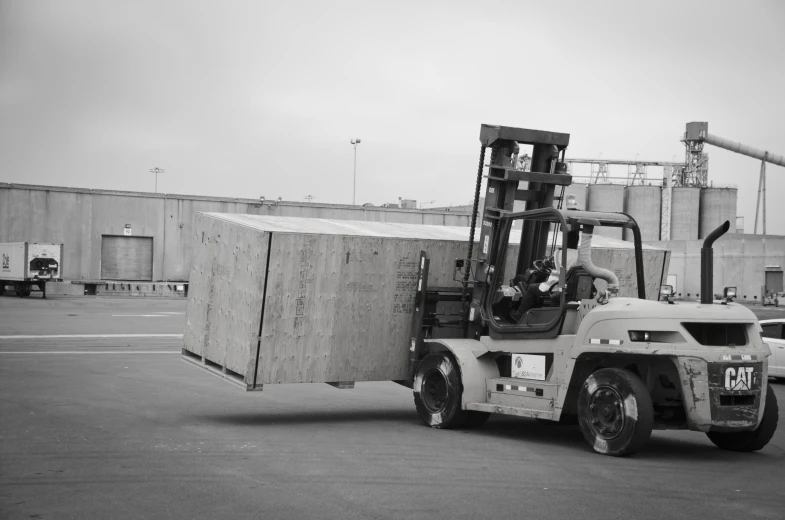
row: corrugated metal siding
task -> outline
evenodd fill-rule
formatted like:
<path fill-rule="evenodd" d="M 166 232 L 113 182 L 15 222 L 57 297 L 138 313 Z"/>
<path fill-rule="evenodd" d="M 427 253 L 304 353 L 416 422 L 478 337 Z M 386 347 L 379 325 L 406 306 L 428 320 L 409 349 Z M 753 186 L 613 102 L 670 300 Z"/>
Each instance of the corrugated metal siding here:
<path fill-rule="evenodd" d="M 101 245 L 101 279 L 110 280 L 151 281 L 153 276 L 153 237 L 114 236 L 103 235 Z"/>

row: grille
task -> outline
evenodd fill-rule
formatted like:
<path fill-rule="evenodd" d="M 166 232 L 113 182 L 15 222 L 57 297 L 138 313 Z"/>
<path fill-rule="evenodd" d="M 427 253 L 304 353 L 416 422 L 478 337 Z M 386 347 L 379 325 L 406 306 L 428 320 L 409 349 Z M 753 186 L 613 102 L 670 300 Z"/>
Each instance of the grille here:
<path fill-rule="evenodd" d="M 702 345 L 709 346 L 741 346 L 747 344 L 747 336 L 746 332 L 747 324 L 741 323 L 711 323 L 687 322 L 682 324 L 692 337 Z"/>

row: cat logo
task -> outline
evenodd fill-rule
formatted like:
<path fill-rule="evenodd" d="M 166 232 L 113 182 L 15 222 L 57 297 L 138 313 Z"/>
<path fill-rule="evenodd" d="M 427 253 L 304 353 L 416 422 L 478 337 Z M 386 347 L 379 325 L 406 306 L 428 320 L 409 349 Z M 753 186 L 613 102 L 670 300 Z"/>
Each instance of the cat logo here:
<path fill-rule="evenodd" d="M 10 269 L 10 256 L 6 254 L 2 254 L 2 268 L 5 269 Z"/>
<path fill-rule="evenodd" d="M 753 367 L 728 367 L 725 372 L 725 389 L 728 390 L 739 391 L 750 390 L 754 382 Z"/>
<path fill-rule="evenodd" d="M 516 367 L 520 369 L 522 366 L 523 362 L 521 357 L 517 357 L 515 361 L 515 363 Z"/>

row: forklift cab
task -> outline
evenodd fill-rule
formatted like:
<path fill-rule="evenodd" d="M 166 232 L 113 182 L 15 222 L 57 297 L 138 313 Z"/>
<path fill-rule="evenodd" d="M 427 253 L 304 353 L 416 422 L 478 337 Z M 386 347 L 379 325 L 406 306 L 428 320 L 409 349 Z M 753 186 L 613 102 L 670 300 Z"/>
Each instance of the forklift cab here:
<path fill-rule="evenodd" d="M 573 333 L 579 322 L 578 312 L 581 300 L 595 297 L 598 293 L 594 277 L 577 259 L 571 267 L 568 263 L 568 248 L 591 247 L 591 238 L 595 227 L 610 227 L 630 229 L 633 235 L 636 265 L 637 297 L 645 300 L 641 237 L 639 228 L 632 217 L 623 213 L 608 213 L 545 208 L 508 214 L 500 219 L 499 234 L 495 250 L 491 255 L 492 263 L 486 264 L 487 282 L 481 313 L 487 321 L 489 335 L 495 339 L 519 339 L 552 338 L 562 333 Z M 524 232 L 520 238 L 512 236 L 512 242 L 520 244 L 517 267 L 508 256 L 513 229 L 525 228 L 527 222 L 533 230 L 533 243 L 546 244 L 544 257 L 559 254 L 558 269 L 548 270 L 548 262 L 539 257 L 530 263 L 520 260 L 533 258 L 525 253 Z M 514 312 L 529 284 L 542 282 L 542 276 L 531 277 L 532 271 L 558 276 L 558 280 L 534 307 L 518 315 Z M 604 287 L 600 284 L 600 297 L 604 292 Z M 522 225 L 512 225 L 520 220 Z"/>

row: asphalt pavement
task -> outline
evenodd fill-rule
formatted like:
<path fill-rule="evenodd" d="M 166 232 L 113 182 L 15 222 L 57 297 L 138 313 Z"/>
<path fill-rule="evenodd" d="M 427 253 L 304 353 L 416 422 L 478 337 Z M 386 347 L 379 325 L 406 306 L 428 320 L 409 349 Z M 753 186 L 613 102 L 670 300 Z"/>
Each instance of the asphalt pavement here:
<path fill-rule="evenodd" d="M 271 385 L 250 394 L 179 359 L 186 302 L 171 300 L 126 300 L 90 297 L 49 299 L 0 297 L 0 519 L 17 519 L 252 518 L 256 519 L 541 518 L 621 519 L 636 518 L 784 518 L 785 421 L 769 445 L 758 453 L 742 454 L 717 450 L 702 433 L 656 430 L 645 450 L 630 458 L 603 457 L 588 450 L 577 428 L 544 425 L 529 419 L 494 416 L 482 429 L 443 431 L 422 427 L 415 411 L 410 390 L 390 382 L 358 383 L 354 390 L 339 390 L 323 384 Z M 785 384 L 772 384 L 785 411 Z"/>

